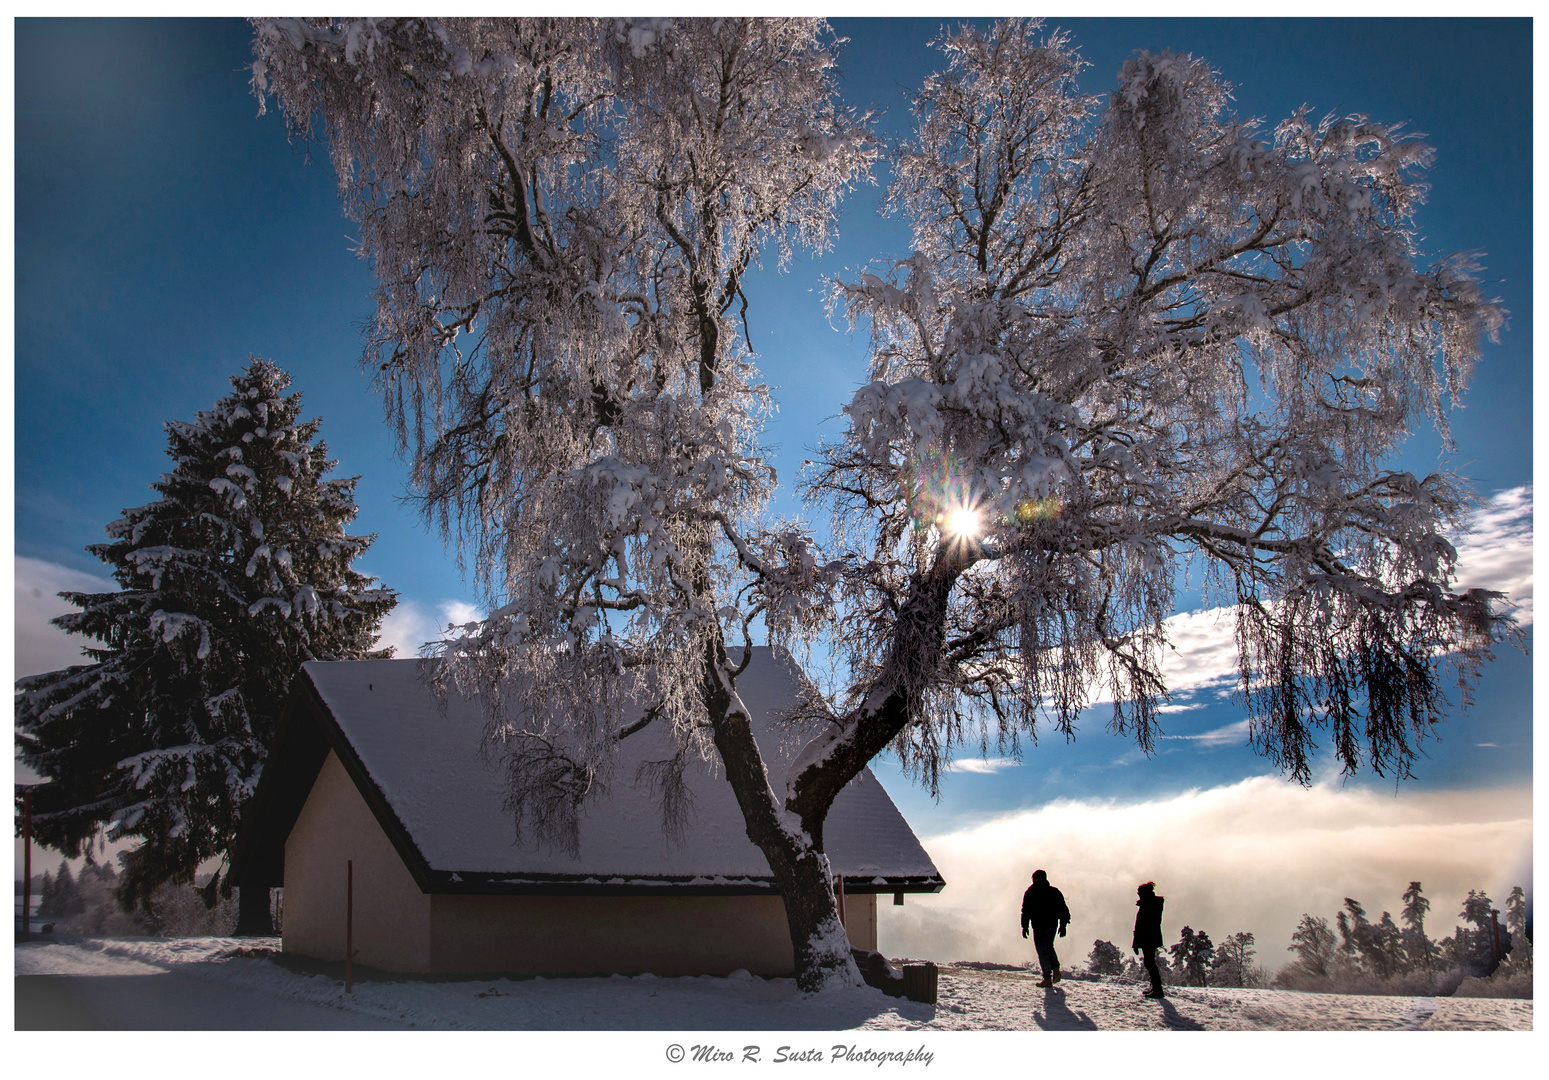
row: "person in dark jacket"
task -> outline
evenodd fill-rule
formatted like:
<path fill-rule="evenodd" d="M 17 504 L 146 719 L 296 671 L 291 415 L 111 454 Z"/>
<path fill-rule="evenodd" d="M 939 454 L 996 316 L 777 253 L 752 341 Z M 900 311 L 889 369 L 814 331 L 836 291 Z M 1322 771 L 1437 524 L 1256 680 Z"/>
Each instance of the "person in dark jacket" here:
<path fill-rule="evenodd" d="M 1149 881 L 1138 886 L 1137 912 L 1132 943 L 1133 951 L 1143 954 L 1143 964 L 1150 978 L 1151 986 L 1144 996 L 1151 998 L 1161 998 L 1165 996 L 1157 960 L 1157 952 L 1164 944 L 1161 926 L 1164 898 L 1156 895 L 1154 882 Z"/>
<path fill-rule="evenodd" d="M 1036 985 L 1042 987 L 1049 987 L 1061 980 L 1059 961 L 1054 948 L 1056 928 L 1059 936 L 1065 936 L 1070 914 L 1061 891 L 1049 884 L 1046 872 L 1040 869 L 1033 873 L 1031 886 L 1024 893 L 1021 916 L 1022 934 L 1025 939 L 1031 929 L 1043 977 Z"/>

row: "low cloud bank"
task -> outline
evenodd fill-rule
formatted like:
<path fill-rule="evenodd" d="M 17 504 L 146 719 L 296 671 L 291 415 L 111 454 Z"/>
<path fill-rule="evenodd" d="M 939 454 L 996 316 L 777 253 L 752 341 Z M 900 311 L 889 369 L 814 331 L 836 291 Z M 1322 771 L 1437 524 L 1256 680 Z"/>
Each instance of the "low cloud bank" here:
<path fill-rule="evenodd" d="M 1360 901 L 1376 920 L 1384 909 L 1398 915 L 1407 882 L 1420 880 L 1433 905 L 1426 927 L 1433 939 L 1449 935 L 1468 889 L 1483 888 L 1499 904 L 1515 883 L 1531 891 L 1532 790 L 1525 788 L 1411 794 L 1342 787 L 1335 780 L 1304 789 L 1274 777 L 1258 777 L 1225 786 L 1147 802 L 1063 801 L 998 817 L 973 828 L 921 839 L 948 884 L 941 894 L 909 897 L 902 908 L 879 899 L 879 947 L 891 956 L 1021 963 L 1035 956 L 1019 930 L 1020 899 L 1033 869 L 1044 868 L 1066 897 L 1074 917 L 1067 937 L 1058 943 L 1066 964 L 1084 963 L 1095 939 L 1112 941 L 1129 954 L 1136 884 L 1153 879 L 1166 899 L 1164 933 L 1170 945 L 1186 923 L 1218 940 L 1242 930 L 1256 934 L 1257 962 L 1273 971 L 1288 960 L 1290 937 L 1304 912 L 1332 920 L 1347 895 Z"/>

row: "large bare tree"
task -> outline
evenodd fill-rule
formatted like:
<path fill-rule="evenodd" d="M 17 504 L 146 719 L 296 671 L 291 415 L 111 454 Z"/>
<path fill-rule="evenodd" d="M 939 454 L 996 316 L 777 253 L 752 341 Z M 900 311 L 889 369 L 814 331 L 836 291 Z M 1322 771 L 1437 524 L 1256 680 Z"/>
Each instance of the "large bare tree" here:
<path fill-rule="evenodd" d="M 1406 771 L 1415 742 L 1440 713 L 1445 655 L 1472 669 L 1502 627 L 1488 594 L 1450 589 L 1455 554 L 1442 535 L 1461 521 L 1468 497 L 1455 477 L 1395 474 L 1380 465 L 1416 421 L 1442 417 L 1503 313 L 1481 295 L 1466 258 L 1421 268 L 1411 221 L 1427 149 L 1396 130 L 1358 118 L 1317 123 L 1300 113 L 1269 134 L 1232 117 L 1218 76 L 1188 56 L 1137 56 L 1105 102 L 1077 92 L 1078 58 L 1066 39 L 1019 20 L 942 37 L 947 66 L 916 97 L 917 134 L 893 152 L 892 205 L 914 223 L 913 255 L 834 289 L 834 300 L 875 339 L 872 379 L 845 408 L 850 426 L 808 476 L 808 495 L 835 507 L 839 550 L 825 556 L 802 524 L 765 519 L 775 475 L 756 439 L 768 403 L 745 333 L 743 280 L 762 259 L 829 244 L 837 203 L 880 153 L 864 117 L 840 104 L 832 71 L 838 42 L 820 20 L 266 20 L 256 23 L 255 91 L 276 96 L 299 136 L 322 119 L 346 205 L 380 285 L 367 351 L 429 515 L 461 543 L 492 603 L 489 617 L 446 648 L 438 679 L 486 698 L 520 828 L 571 846 L 583 800 L 608 782 L 618 742 L 651 723 L 671 729 L 677 754 L 654 770 L 668 829 L 681 808 L 682 770 L 717 760 L 785 899 L 801 987 L 858 982 L 831 891 L 822 827 L 835 795 L 888 746 L 930 782 L 962 741 L 1014 743 L 1046 714 L 1066 730 L 1097 684 L 1114 696 L 1116 725 L 1149 749 L 1165 687 L 1156 666 L 1179 568 L 1197 559 L 1237 604 L 1244 690 L 1257 746 L 1304 780 L 1313 729 L 1327 723 L 1343 761 Z M 811 735 L 785 776 L 769 777 L 736 688 L 753 619 L 778 643 L 832 635 L 850 660 L 854 687 L 834 700 L 813 693 L 797 718 Z"/>

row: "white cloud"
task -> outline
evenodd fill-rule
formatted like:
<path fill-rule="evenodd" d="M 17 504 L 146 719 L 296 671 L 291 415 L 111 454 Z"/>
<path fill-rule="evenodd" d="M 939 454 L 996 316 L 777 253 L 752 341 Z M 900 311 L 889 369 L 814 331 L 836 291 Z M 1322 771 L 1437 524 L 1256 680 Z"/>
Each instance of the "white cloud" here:
<path fill-rule="evenodd" d="M 952 771 L 980 774 L 992 774 L 1001 770 L 1020 766 L 1022 762 L 1009 758 L 961 758 L 953 761 L 950 767 Z"/>
<path fill-rule="evenodd" d="M 484 613 L 475 605 L 458 600 L 443 602 L 439 608 L 445 623 L 461 627 L 471 622 L 481 621 L 484 617 Z"/>
<path fill-rule="evenodd" d="M 50 619 L 79 610 L 56 595 L 62 591 L 93 592 L 114 592 L 119 586 L 109 577 L 84 573 L 46 561 L 23 557 L 16 557 L 14 586 L 15 674 L 17 678 L 53 671 L 87 661 L 80 651 L 83 644 L 90 644 L 87 639 L 69 634 L 52 624 Z"/>
<path fill-rule="evenodd" d="M 458 600 L 445 601 L 436 605 L 434 615 L 419 602 L 401 598 L 397 605 L 383 621 L 377 642 L 376 648 L 392 647 L 396 658 L 412 658 L 420 655 L 421 648 L 427 643 L 442 640 L 447 636 L 448 625 L 461 625 L 484 618 L 482 611 L 474 605 Z"/>
<path fill-rule="evenodd" d="M 1517 621 L 1524 627 L 1531 625 L 1533 614 L 1533 488 L 1529 485 L 1497 492 L 1475 515 L 1469 532 L 1456 543 L 1458 554 L 1458 588 L 1481 587 L 1501 591 L 1516 608 Z"/>
<path fill-rule="evenodd" d="M 1206 732 L 1188 735 L 1162 735 L 1162 739 L 1174 739 L 1199 742 L 1202 746 L 1243 745 L 1247 742 L 1251 721 L 1245 719 Z"/>
<path fill-rule="evenodd" d="M 941 894 L 909 897 L 905 907 L 880 906 L 879 945 L 886 954 L 948 961 L 970 959 L 1020 963 L 1034 956 L 1018 929 L 1019 900 L 1033 869 L 1044 868 L 1065 894 L 1073 915 L 1069 936 L 1060 941 L 1062 960 L 1085 961 L 1095 939 L 1109 940 L 1129 954 L 1136 884 L 1153 879 L 1166 899 L 1164 930 L 1170 944 L 1186 923 L 1218 939 L 1241 930 L 1255 933 L 1258 961 L 1273 971 L 1286 961 L 1290 935 L 1304 912 L 1331 919 L 1348 895 L 1379 917 L 1382 910 L 1398 912 L 1407 882 L 1419 879 L 1434 905 L 1426 928 L 1436 939 L 1450 934 L 1466 891 L 1481 887 L 1499 902 L 1514 883 L 1531 888 L 1531 789 L 1399 794 L 1342 787 L 1333 779 L 1306 789 L 1266 776 L 1226 786 L 1148 802 L 1064 801 L 1001 816 L 976 827 L 921 840 L 948 884 Z"/>

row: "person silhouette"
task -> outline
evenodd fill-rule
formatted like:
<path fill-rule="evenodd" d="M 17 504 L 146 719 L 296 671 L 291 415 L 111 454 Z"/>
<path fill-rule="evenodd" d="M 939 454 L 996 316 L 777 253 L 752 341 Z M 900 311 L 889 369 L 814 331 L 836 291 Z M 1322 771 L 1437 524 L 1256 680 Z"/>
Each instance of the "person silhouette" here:
<path fill-rule="evenodd" d="M 1151 987 L 1143 996 L 1158 999 L 1165 996 L 1157 960 L 1157 951 L 1164 945 L 1161 926 L 1164 898 L 1155 894 L 1155 883 L 1148 881 L 1138 887 L 1137 913 L 1132 942 L 1133 951 L 1143 954 L 1143 965 L 1150 978 Z"/>
<path fill-rule="evenodd" d="M 1032 874 L 1032 883 L 1024 894 L 1021 913 L 1022 936 L 1027 939 L 1030 927 L 1043 976 L 1036 986 L 1049 987 L 1060 981 L 1059 960 L 1054 947 L 1056 927 L 1060 937 L 1065 936 L 1070 914 L 1062 893 L 1049 884 L 1046 872 L 1040 868 Z"/>

